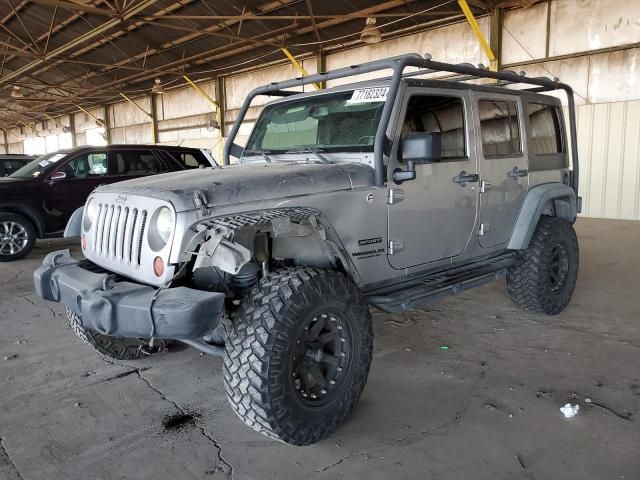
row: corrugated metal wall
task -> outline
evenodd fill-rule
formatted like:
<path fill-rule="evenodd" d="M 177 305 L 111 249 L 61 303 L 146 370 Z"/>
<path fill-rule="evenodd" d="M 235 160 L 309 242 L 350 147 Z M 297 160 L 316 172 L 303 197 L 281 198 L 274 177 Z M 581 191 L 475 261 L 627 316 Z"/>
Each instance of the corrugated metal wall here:
<path fill-rule="evenodd" d="M 502 62 L 509 68 L 526 71 L 529 76 L 555 76 L 574 87 L 578 109 L 579 149 L 582 167 L 580 184 L 585 216 L 640 220 L 640 14 L 640 0 L 554 0 L 523 9 L 505 11 L 502 34 Z M 329 69 L 409 52 L 430 53 L 434 59 L 450 62 L 488 63 L 466 22 L 329 54 L 325 60 Z M 214 107 L 190 87 L 168 91 L 156 100 L 160 143 L 211 148 L 216 153 L 220 141 L 217 130 L 210 127 Z M 247 93 L 256 86 L 300 75 L 291 64 L 285 64 L 225 78 L 226 121 L 227 129 Z M 130 104 L 124 102 L 108 107 L 111 126 L 111 142 L 152 142 L 152 129 L 148 117 Z M 103 142 L 102 131 L 91 116 L 81 112 L 74 115 L 77 144 Z M 23 152 L 25 145 L 24 139 L 34 136 L 28 129 L 12 129 L 7 138 L 10 152 Z M 43 148 L 52 148 L 56 142 L 50 137 L 58 135 L 58 146 L 64 132 L 56 125 L 45 122 L 38 128 L 47 139 Z M 249 112 L 247 124 L 240 130 L 239 143 L 247 136 L 260 109 L 256 107 Z M 316 59 L 305 59 L 302 64 L 309 73 L 316 72 Z M 204 82 L 200 86 L 215 99 L 215 82 Z M 133 99 L 146 110 L 150 110 L 149 95 Z M 478 20 L 483 31 L 488 35 L 489 21 L 485 18 Z M 104 119 L 104 108 L 89 110 L 97 118 Z"/>

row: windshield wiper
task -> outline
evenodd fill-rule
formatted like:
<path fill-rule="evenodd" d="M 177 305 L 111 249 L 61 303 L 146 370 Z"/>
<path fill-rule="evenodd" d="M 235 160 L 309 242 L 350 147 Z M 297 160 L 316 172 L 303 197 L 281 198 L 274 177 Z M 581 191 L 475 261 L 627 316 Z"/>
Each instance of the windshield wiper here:
<path fill-rule="evenodd" d="M 301 148 L 296 148 L 285 151 L 284 153 L 289 154 L 298 154 L 311 153 L 313 154 L 324 163 L 327 164 L 331 163 L 326 156 L 322 155 L 323 149 L 314 147 L 299 147 Z"/>
<path fill-rule="evenodd" d="M 245 150 L 242 157 L 246 156 L 244 154 L 255 154 L 260 155 L 264 158 L 267 163 L 271 163 L 272 161 L 270 157 L 267 155 L 271 153 L 272 152 L 268 150 L 256 149 L 248 149 L 250 150 Z"/>

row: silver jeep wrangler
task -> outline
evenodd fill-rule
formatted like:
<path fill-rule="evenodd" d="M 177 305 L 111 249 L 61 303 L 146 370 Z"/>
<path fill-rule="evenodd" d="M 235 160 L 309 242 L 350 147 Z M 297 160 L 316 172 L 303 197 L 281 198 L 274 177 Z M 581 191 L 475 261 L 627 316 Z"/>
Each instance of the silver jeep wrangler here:
<path fill-rule="evenodd" d="M 34 275 L 36 291 L 44 299 L 64 303 L 73 330 L 101 354 L 118 359 L 136 359 L 178 341 L 224 358 L 224 385 L 232 408 L 245 423 L 265 435 L 295 445 L 313 444 L 336 430 L 355 407 L 364 388 L 372 357 L 371 305 L 385 312 L 403 311 L 505 276 L 509 294 L 515 303 L 527 311 L 553 315 L 562 311 L 570 301 L 578 273 L 578 243 L 572 226 L 580 209 L 574 100 L 571 88 L 555 79 L 531 78 L 522 73 L 492 71 L 466 64 L 447 64 L 410 54 L 263 86 L 252 91 L 242 106 L 224 148 L 224 166 L 144 178 L 98 188 L 68 224 L 68 235 L 80 235 L 84 260 L 74 260 L 67 251 L 51 252 Z M 303 85 L 391 69 L 392 76 L 303 94 L 290 89 Z M 244 148 L 233 144 L 253 99 L 259 95 L 281 97 L 263 107 Z M 541 92 L 564 91 L 568 102 L 568 136 L 559 99 Z M 437 72 L 450 72 L 446 80 L 418 78 Z"/>

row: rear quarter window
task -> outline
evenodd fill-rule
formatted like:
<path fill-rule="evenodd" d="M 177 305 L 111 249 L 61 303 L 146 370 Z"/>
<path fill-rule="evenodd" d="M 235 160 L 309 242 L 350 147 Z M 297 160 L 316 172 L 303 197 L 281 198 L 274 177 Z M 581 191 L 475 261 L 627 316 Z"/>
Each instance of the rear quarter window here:
<path fill-rule="evenodd" d="M 526 111 L 528 117 L 529 141 L 528 149 L 530 170 L 548 170 L 568 168 L 568 161 L 562 116 L 559 106 L 533 102 L 527 102 Z"/>
<path fill-rule="evenodd" d="M 192 169 L 199 168 L 200 165 L 207 167 L 211 166 L 209 162 L 204 155 L 200 152 L 195 151 L 193 152 L 167 151 L 169 152 L 164 152 L 169 155 L 179 163 L 183 167 L 186 169 Z"/>

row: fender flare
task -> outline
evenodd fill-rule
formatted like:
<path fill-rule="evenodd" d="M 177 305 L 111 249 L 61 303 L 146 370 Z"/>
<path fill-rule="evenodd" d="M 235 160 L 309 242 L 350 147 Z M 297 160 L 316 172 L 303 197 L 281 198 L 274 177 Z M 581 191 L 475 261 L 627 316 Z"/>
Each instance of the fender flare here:
<path fill-rule="evenodd" d="M 22 215 L 32 222 L 36 231 L 37 238 L 44 238 L 46 231 L 44 218 L 40 212 L 35 208 L 29 205 L 16 203 L 4 203 L 0 205 L 0 211 L 4 211 Z"/>
<path fill-rule="evenodd" d="M 68 221 L 64 231 L 64 238 L 68 238 L 79 237 L 81 234 L 81 227 L 84 205 L 75 210 Z"/>
<path fill-rule="evenodd" d="M 527 248 L 534 233 L 541 216 L 549 211 L 553 215 L 574 224 L 577 217 L 577 199 L 575 191 L 569 186 L 561 183 L 550 183 L 535 186 L 529 190 L 521 208 L 510 239 L 507 248 L 513 250 L 522 250 Z"/>

